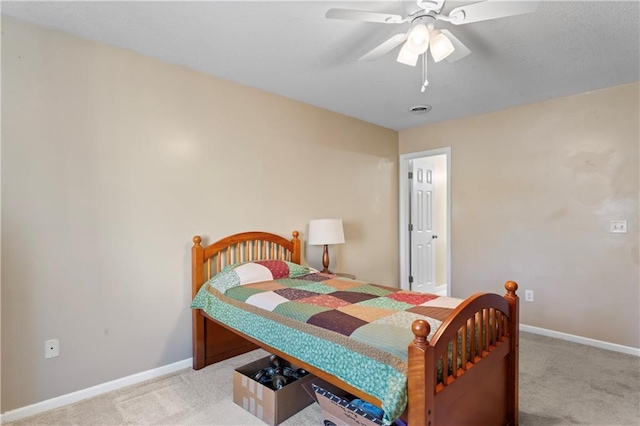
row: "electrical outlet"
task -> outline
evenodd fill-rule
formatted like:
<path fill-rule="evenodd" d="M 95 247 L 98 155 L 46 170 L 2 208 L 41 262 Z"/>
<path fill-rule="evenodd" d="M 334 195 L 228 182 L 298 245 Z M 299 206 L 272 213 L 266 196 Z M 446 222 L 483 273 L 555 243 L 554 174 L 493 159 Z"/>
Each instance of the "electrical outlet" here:
<path fill-rule="evenodd" d="M 525 301 L 530 302 L 534 302 L 534 294 L 533 290 L 525 290 Z"/>
<path fill-rule="evenodd" d="M 610 223 L 610 233 L 627 233 L 627 220 L 611 220 Z"/>
<path fill-rule="evenodd" d="M 45 341 L 45 358 L 50 358 L 59 356 L 59 340 L 57 339 L 51 339 L 53 340 L 49 340 Z"/>

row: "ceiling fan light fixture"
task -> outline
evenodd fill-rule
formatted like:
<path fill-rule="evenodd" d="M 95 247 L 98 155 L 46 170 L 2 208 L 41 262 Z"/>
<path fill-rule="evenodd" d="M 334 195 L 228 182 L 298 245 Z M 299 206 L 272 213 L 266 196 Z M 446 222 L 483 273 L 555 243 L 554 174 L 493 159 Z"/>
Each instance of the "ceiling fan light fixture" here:
<path fill-rule="evenodd" d="M 439 62 L 447 57 L 455 51 L 455 49 L 452 43 L 447 36 L 439 30 L 435 29 L 431 31 L 431 36 L 429 46 L 431 50 L 431 54 L 435 62 Z"/>
<path fill-rule="evenodd" d="M 397 61 L 403 64 L 411 66 L 416 66 L 419 56 L 420 55 L 415 53 L 408 48 L 408 43 L 404 43 L 401 49 L 397 58 Z"/>
<path fill-rule="evenodd" d="M 406 44 L 409 50 L 416 54 L 422 54 L 426 52 L 429 48 L 430 36 L 428 28 L 424 24 L 420 23 L 412 28 L 407 38 Z"/>

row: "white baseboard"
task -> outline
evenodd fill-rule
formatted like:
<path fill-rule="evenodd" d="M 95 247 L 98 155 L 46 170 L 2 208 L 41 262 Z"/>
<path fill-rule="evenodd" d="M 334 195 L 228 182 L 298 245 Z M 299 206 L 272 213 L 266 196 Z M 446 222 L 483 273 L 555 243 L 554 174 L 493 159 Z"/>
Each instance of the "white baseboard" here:
<path fill-rule="evenodd" d="M 57 397 L 24 407 L 9 411 L 0 415 L 0 424 L 17 420 L 63 406 L 128 386 L 152 379 L 184 369 L 192 366 L 192 358 L 173 363 L 118 379 L 88 388 Z"/>
<path fill-rule="evenodd" d="M 559 332 L 551 330 L 528 325 L 520 324 L 520 330 L 522 331 L 545 336 L 573 342 L 591 346 L 612 351 L 623 353 L 640 357 L 640 348 L 636 348 L 598 340 L 580 336 Z"/>
<path fill-rule="evenodd" d="M 192 366 L 192 357 L 181 361 L 132 375 L 44 401 L 0 414 L 0 424 L 17 420 L 92 397 L 158 377 Z M 587 345 L 640 357 L 640 348 L 635 348 L 551 330 L 524 324 L 520 324 L 520 330 L 526 332 Z"/>

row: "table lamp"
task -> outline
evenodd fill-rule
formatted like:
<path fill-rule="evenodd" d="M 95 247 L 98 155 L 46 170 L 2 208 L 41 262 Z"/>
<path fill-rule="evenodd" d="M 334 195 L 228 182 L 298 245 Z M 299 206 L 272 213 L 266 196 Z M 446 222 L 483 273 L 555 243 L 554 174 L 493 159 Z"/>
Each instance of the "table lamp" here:
<path fill-rule="evenodd" d="M 342 219 L 318 219 L 309 221 L 308 240 L 308 244 L 313 245 L 324 245 L 323 254 L 323 268 L 322 273 L 332 273 L 329 269 L 329 260 L 328 245 L 333 244 L 341 244 L 345 243 L 343 228 Z"/>

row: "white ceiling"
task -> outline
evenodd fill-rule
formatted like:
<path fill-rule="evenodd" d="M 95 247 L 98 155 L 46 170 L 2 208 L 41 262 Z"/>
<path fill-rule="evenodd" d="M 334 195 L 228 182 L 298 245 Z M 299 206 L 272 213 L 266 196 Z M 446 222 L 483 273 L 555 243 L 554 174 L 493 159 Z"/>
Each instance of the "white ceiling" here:
<path fill-rule="evenodd" d="M 359 57 L 408 25 L 391 25 L 327 19 L 323 16 L 330 7 L 380 11 L 404 15 L 416 9 L 416 1 L 235 1 L 96 2 L 92 1 L 3 2 L 1 13 L 144 54 L 393 129 L 400 130 L 417 126 L 632 82 L 640 79 L 640 1 L 542 1 L 536 13 L 458 26 L 439 21 L 436 27 L 448 29 L 472 50 L 471 55 L 455 63 L 429 63 L 429 85 L 424 93 L 420 92 L 421 69 L 396 63 L 397 50 L 374 62 L 358 62 Z M 407 108 L 421 104 L 432 105 L 429 114 L 413 115 Z M 473 2 L 448 0 L 443 11 Z"/>

